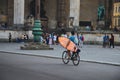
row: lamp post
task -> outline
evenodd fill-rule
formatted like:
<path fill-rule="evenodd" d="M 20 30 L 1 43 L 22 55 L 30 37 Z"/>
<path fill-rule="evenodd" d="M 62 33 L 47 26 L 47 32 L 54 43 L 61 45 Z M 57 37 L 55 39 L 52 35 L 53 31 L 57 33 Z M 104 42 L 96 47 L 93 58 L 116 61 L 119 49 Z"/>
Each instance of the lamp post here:
<path fill-rule="evenodd" d="M 40 41 L 40 37 L 42 33 L 41 25 L 40 16 L 40 0 L 35 0 L 35 19 L 34 26 L 32 30 L 32 34 L 34 35 L 34 42 L 39 42 Z"/>
<path fill-rule="evenodd" d="M 53 48 L 50 48 L 50 46 L 46 44 L 42 43 L 37 43 L 40 42 L 40 37 L 42 33 L 41 25 L 40 16 L 40 0 L 35 0 L 35 21 L 34 26 L 32 30 L 33 32 L 32 33 L 34 36 L 34 42 L 30 43 L 26 45 L 22 46 L 21 47 L 22 50 L 53 50 Z"/>

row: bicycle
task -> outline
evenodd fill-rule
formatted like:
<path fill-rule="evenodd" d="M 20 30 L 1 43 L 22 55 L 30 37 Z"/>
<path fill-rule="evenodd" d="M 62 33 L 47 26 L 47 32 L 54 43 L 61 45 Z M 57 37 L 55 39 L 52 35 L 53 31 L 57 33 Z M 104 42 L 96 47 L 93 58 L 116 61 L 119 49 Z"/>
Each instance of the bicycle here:
<path fill-rule="evenodd" d="M 68 53 L 67 49 L 66 51 L 63 51 L 62 56 L 62 60 L 64 64 L 68 64 L 71 59 L 74 65 L 75 66 L 79 65 L 80 59 L 80 55 L 79 54 L 80 50 L 76 52 L 72 52 L 72 56 L 69 57 Z"/>

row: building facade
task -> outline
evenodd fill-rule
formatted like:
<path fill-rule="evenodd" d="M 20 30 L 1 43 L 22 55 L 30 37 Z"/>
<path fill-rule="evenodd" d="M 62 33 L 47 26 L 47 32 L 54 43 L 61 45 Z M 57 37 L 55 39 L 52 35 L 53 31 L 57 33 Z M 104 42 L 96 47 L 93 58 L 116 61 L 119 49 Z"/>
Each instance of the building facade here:
<path fill-rule="evenodd" d="M 120 0 L 115 0 L 114 3 L 114 7 L 113 5 L 114 9 L 113 14 L 113 20 L 112 18 L 113 22 L 113 27 L 116 27 L 120 29 Z"/>
<path fill-rule="evenodd" d="M 119 3 L 114 3 L 114 0 L 77 0 L 41 0 L 40 7 L 40 15 L 42 23 L 42 25 L 46 30 L 46 28 L 50 29 L 63 28 L 73 28 L 77 27 L 78 28 L 88 26 L 92 27 L 94 29 L 98 28 L 96 27 L 101 27 L 101 26 L 105 28 L 110 28 L 108 27 L 112 26 L 112 29 L 115 25 L 119 25 L 120 19 L 117 18 L 118 23 L 117 21 L 116 23 L 116 17 L 115 19 L 117 13 L 112 13 L 115 12 L 115 8 L 113 8 L 117 5 L 119 5 Z M 1 0 L 0 3 L 0 23 L 1 25 L 5 24 L 9 27 L 11 28 L 14 27 L 33 27 L 34 23 L 35 9 L 35 0 Z M 98 18 L 98 8 L 101 8 L 100 5 L 101 7 L 102 4 L 104 10 L 101 11 L 104 12 L 100 15 L 101 19 Z"/>

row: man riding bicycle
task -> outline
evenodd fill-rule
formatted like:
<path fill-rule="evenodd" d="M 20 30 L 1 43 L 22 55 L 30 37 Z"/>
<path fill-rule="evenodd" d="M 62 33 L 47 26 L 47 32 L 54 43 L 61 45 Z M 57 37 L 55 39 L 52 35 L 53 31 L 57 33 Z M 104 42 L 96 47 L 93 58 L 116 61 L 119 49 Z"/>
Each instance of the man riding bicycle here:
<path fill-rule="evenodd" d="M 77 37 L 75 37 L 75 32 L 73 31 L 72 30 L 71 35 L 69 38 L 71 41 L 77 45 L 78 43 Z M 72 54 L 70 50 L 66 50 L 68 51 L 69 58 L 71 58 L 72 59 L 74 55 L 74 53 L 79 53 L 80 51 L 80 49 L 77 49 L 76 52 L 72 52 Z M 71 57 L 71 55 L 72 55 L 72 56 Z"/>

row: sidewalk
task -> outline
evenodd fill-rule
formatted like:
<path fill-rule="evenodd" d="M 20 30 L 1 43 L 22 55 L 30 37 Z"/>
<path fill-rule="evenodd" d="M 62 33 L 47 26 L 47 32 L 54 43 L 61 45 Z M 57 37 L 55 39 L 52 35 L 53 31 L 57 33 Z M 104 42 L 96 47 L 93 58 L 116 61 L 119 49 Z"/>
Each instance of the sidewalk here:
<path fill-rule="evenodd" d="M 81 47 L 81 51 L 80 56 L 81 60 L 91 62 L 95 62 L 99 63 L 110 64 L 120 66 L 120 45 L 118 48 L 118 46 L 113 49 L 114 48 L 102 48 L 102 46 L 98 45 L 84 45 L 82 49 Z M 18 54 L 30 55 L 35 56 L 41 56 L 48 57 L 57 58 L 61 58 L 62 54 L 62 53 L 65 49 L 63 48 L 59 45 L 52 45 L 51 47 L 55 48 L 53 49 L 55 50 L 20 50 L 20 46 L 24 45 L 24 43 L 0 43 L 0 52 L 6 52 Z"/>

